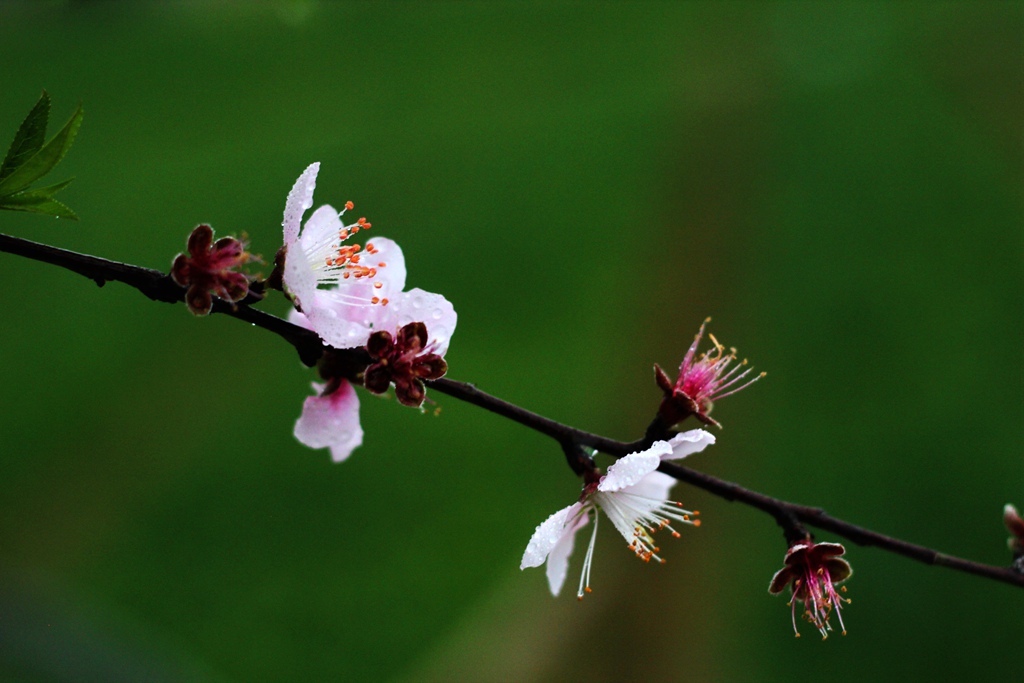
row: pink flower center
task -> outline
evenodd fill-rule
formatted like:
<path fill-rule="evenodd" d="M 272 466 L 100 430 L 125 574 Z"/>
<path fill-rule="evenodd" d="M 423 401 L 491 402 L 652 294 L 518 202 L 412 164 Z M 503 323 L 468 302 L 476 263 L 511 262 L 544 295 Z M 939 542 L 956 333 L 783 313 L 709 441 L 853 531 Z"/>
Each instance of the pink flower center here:
<path fill-rule="evenodd" d="M 379 252 L 372 242 L 367 242 L 365 247 L 358 244 L 344 244 L 347 240 L 362 231 L 370 229 L 373 225 L 361 216 L 355 223 L 345 225 L 336 233 L 306 249 L 306 256 L 317 275 L 318 285 L 331 285 L 346 280 L 373 280 L 377 275 L 378 269 L 386 267 L 387 263 L 379 256 Z M 370 300 L 371 304 L 387 305 L 390 301 L 385 297 L 373 296 Z M 339 218 L 354 207 L 353 202 L 347 201 L 343 210 L 339 214 Z M 383 286 L 383 282 L 373 281 L 373 288 L 380 290 Z"/>

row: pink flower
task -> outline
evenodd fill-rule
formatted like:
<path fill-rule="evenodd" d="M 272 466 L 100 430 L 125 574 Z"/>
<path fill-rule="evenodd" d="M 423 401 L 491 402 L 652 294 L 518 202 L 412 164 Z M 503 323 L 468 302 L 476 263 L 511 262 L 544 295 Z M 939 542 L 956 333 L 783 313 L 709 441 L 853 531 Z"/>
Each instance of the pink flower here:
<path fill-rule="evenodd" d="M 709 318 L 704 322 L 685 356 L 674 385 L 660 367 L 655 366 L 656 379 L 666 396 L 658 412 L 667 426 L 676 424 L 692 414 L 704 423 L 722 426 L 710 416 L 714 401 L 736 393 L 765 376 L 764 372 L 742 383 L 753 368 L 740 371 L 747 363 L 746 359 L 737 363 L 736 349 L 732 349 L 726 354 L 725 347 L 709 334 L 715 348 L 695 356 Z"/>
<path fill-rule="evenodd" d="M 288 195 L 282 223 L 284 242 L 281 281 L 296 307 L 289 320 L 316 332 L 329 346 L 340 349 L 368 346 L 373 363 L 367 368 L 335 368 L 321 360 L 320 370 L 328 385 L 313 385 L 323 392 L 306 400 L 294 434 L 299 441 L 314 448 L 330 447 L 334 460 L 343 461 L 362 441 L 363 433 L 359 425 L 358 400 L 348 378 L 358 380 L 363 372 L 369 389 L 380 394 L 393 382 L 400 402 L 409 405 L 422 405 L 425 392 L 423 381 L 440 377 L 448 367 L 443 359 L 457 324 L 457 314 L 445 297 L 416 288 L 405 293 L 406 272 L 404 256 L 396 242 L 376 236 L 361 246 L 350 239 L 372 226 L 364 217 L 346 225 L 341 218 L 354 207 L 350 201 L 340 213 L 328 205 L 321 206 L 302 224 L 303 214 L 312 207 L 319 162 L 306 167 Z"/>
<path fill-rule="evenodd" d="M 242 241 L 232 237 L 222 238 L 213 243 L 213 230 L 209 225 L 199 224 L 190 235 L 187 243 L 188 257 L 183 253 L 177 255 L 172 264 L 170 274 L 175 283 L 187 289 L 185 301 L 190 311 L 197 316 L 208 315 L 212 307 L 212 293 L 226 301 L 234 303 L 245 298 L 249 290 L 249 281 L 246 275 L 231 270 L 248 262 L 251 258 Z"/>
<path fill-rule="evenodd" d="M 351 348 L 364 345 L 374 329 L 390 329 L 391 305 L 404 288 L 406 275 L 404 257 L 398 245 L 389 239 L 377 237 L 367 240 L 364 246 L 350 242 L 350 238 L 372 226 L 363 218 L 345 226 L 341 219 L 354 205 L 349 201 L 340 213 L 327 204 L 318 208 L 300 228 L 302 215 L 311 207 L 319 163 L 313 163 L 301 174 L 288 196 L 282 225 L 286 252 L 282 279 L 298 310 L 305 314 L 312 328 L 328 344 L 337 348 Z"/>
<path fill-rule="evenodd" d="M 845 548 L 839 543 L 814 543 L 809 540 L 804 543 L 798 543 L 789 548 L 785 557 L 785 566 L 774 575 L 769 588 L 770 594 L 780 594 L 789 584 L 792 595 L 790 602 L 794 632 L 800 637 L 796 622 L 796 601 L 803 603 L 803 618 L 813 624 L 825 639 L 832 629 L 830 618 L 834 610 L 844 636 L 846 632 L 840 612 L 842 604 L 851 602 L 837 593 L 836 586 L 850 577 L 853 573 L 849 563 L 838 557 L 845 553 Z M 839 590 L 845 592 L 845 586 Z"/>
<path fill-rule="evenodd" d="M 325 384 L 312 384 L 318 395 L 307 398 L 304 403 L 302 413 L 294 428 L 294 434 L 300 442 L 312 448 L 330 448 L 332 459 L 336 462 L 342 462 L 350 456 L 353 450 L 362 444 L 363 432 L 359 420 L 359 402 L 355 390 L 348 381 L 341 379 Z"/>
<path fill-rule="evenodd" d="M 312 383 L 316 395 L 305 398 L 301 414 L 294 427 L 294 435 L 300 443 L 314 449 L 329 448 L 334 462 L 341 462 L 347 459 L 355 449 L 362 444 L 364 433 L 360 425 L 358 397 L 352 384 L 345 377 L 327 377 L 326 384 Z M 306 316 L 292 309 L 288 321 L 308 329 L 312 329 Z M 326 374 L 345 374 L 346 370 L 334 368 Z M 331 353 L 329 349 L 321 360 L 322 368 Z"/>
<path fill-rule="evenodd" d="M 595 524 L 584 560 L 577 596 L 579 600 L 590 591 L 590 574 L 599 518 L 598 510 L 602 510 L 626 541 L 630 550 L 643 561 L 663 562 L 652 534 L 667 528 L 674 538 L 680 535 L 671 525 L 675 523 L 699 526 L 699 520 L 691 519 L 699 513 L 686 510 L 678 503 L 668 500 L 669 491 L 677 480 L 656 470 L 662 460 L 676 460 L 701 451 L 715 441 L 715 437 L 706 431 L 698 429 L 676 435 L 669 442 L 657 441 L 646 451 L 630 454 L 616 461 L 603 477 L 598 470 L 587 481 L 579 501 L 554 513 L 537 527 L 528 544 L 521 562 L 521 569 L 547 564 L 547 576 L 551 593 L 557 597 L 565 579 L 576 533 L 586 525 L 592 512 Z"/>
<path fill-rule="evenodd" d="M 369 351 L 376 362 L 365 369 L 367 388 L 376 393 L 383 393 L 393 381 L 396 386 L 396 396 L 404 405 L 421 405 L 424 397 L 422 380 L 439 378 L 448 369 L 444 357 L 457 322 L 457 316 L 451 304 L 442 296 L 416 289 L 400 294 L 390 320 L 400 341 L 389 346 L 380 343 L 393 335 L 381 330 L 370 337 L 379 339 Z M 346 378 L 330 376 L 337 374 L 357 377 L 360 369 L 348 367 L 343 369 L 321 362 L 321 372 L 327 375 L 327 384 L 312 384 L 318 395 L 305 399 L 302 413 L 295 426 L 294 435 L 301 443 L 312 448 L 330 448 L 333 460 L 342 462 L 362 443 L 363 435 L 359 420 L 359 402 L 353 387 Z M 306 315 L 292 310 L 288 321 L 309 329 L 313 329 Z M 390 370 L 386 374 L 379 368 L 370 372 L 385 359 L 389 362 Z M 428 318 L 432 323 L 429 329 L 421 322 L 412 318 Z"/>

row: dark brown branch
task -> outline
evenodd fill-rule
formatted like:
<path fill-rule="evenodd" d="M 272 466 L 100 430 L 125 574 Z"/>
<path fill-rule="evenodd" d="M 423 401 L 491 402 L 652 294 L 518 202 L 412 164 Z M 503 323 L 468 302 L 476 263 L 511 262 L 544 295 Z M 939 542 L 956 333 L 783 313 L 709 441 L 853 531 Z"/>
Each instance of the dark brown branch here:
<path fill-rule="evenodd" d="M 1024 588 L 1024 575 L 1009 567 L 991 566 L 948 555 L 858 526 L 831 516 L 821 509 L 783 501 L 674 463 L 663 462 L 659 469 L 673 477 L 729 501 L 740 502 L 769 514 L 778 521 L 790 543 L 803 534 L 802 523 L 827 531 L 861 545 L 871 546 L 931 565 L 938 565 Z M 652 423 L 644 438 L 633 442 L 621 442 L 564 425 L 481 391 L 471 384 L 445 379 L 428 382 L 432 389 L 483 408 L 548 436 L 560 443 L 571 467 L 578 474 L 587 467 L 580 454 L 584 445 L 617 457 L 648 448 L 657 437 L 665 434 L 664 426 Z M 185 290 L 159 271 L 103 259 L 0 234 L 0 250 L 65 268 L 91 279 L 101 286 L 109 281 L 119 281 L 134 287 L 153 300 L 176 303 L 184 300 Z M 251 296 L 234 305 L 215 299 L 213 311 L 235 317 L 272 332 L 293 346 L 307 365 L 313 366 L 326 349 L 315 333 L 250 307 L 262 297 Z"/>
<path fill-rule="evenodd" d="M 168 303 L 183 302 L 186 290 L 175 283 L 168 275 L 156 270 L 109 260 L 66 250 L 8 235 L 0 234 L 0 251 L 59 266 L 93 280 L 100 287 L 110 281 L 122 282 L 140 291 L 150 299 Z M 280 336 L 297 350 L 302 361 L 308 366 L 314 365 L 323 352 L 323 344 L 315 333 L 259 310 L 251 308 L 250 304 L 260 301 L 262 297 L 251 294 L 241 302 L 233 304 L 215 298 L 212 312 L 228 315 L 246 321 Z"/>

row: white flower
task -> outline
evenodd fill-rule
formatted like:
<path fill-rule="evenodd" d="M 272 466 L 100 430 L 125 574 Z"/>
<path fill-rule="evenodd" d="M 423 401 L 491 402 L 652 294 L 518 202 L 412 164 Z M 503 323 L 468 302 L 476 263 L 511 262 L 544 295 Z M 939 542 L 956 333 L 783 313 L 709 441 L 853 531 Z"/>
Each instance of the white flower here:
<path fill-rule="evenodd" d="M 696 429 L 676 435 L 669 441 L 657 441 L 648 450 L 627 455 L 613 464 L 599 481 L 586 487 L 579 501 L 553 514 L 537 527 L 528 544 L 521 563 L 521 569 L 539 566 L 547 561 L 547 576 L 552 594 L 557 596 L 564 582 L 576 532 L 586 525 L 592 511 L 594 515 L 594 528 L 585 557 L 577 595 L 580 600 L 590 589 L 590 573 L 598 523 L 598 510 L 602 510 L 626 541 L 630 550 L 644 561 L 665 561 L 657 555 L 659 549 L 654 542 L 653 533 L 667 528 L 674 537 L 680 536 L 671 523 L 699 525 L 699 521 L 692 519 L 697 513 L 682 509 L 681 504 L 668 500 L 669 491 L 677 480 L 656 470 L 661 461 L 681 459 L 714 443 L 715 437 L 704 430 Z"/>
<path fill-rule="evenodd" d="M 346 226 L 340 218 L 354 206 L 349 202 L 341 212 L 328 205 L 318 207 L 300 229 L 302 215 L 311 207 L 319 163 L 313 163 L 301 174 L 288 196 L 282 224 L 286 249 L 283 283 L 299 310 L 306 315 L 311 326 L 326 343 L 337 348 L 350 348 L 364 345 L 373 330 L 394 328 L 393 305 L 405 286 L 406 271 L 403 253 L 393 240 L 377 237 L 367 240 L 365 246 L 348 242 L 352 236 L 372 226 L 362 218 Z"/>

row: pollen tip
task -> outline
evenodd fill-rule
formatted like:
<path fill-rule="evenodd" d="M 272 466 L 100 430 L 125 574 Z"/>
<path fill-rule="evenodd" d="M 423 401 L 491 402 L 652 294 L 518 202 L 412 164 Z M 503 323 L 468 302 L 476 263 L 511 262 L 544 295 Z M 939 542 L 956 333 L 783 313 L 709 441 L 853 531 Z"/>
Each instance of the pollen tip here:
<path fill-rule="evenodd" d="M 345 208 L 346 210 L 350 210 L 354 208 L 354 203 L 351 201 L 347 201 L 345 204 Z"/>
<path fill-rule="evenodd" d="M 693 522 L 693 526 L 697 527 L 701 526 L 701 520 L 694 520 Z"/>

